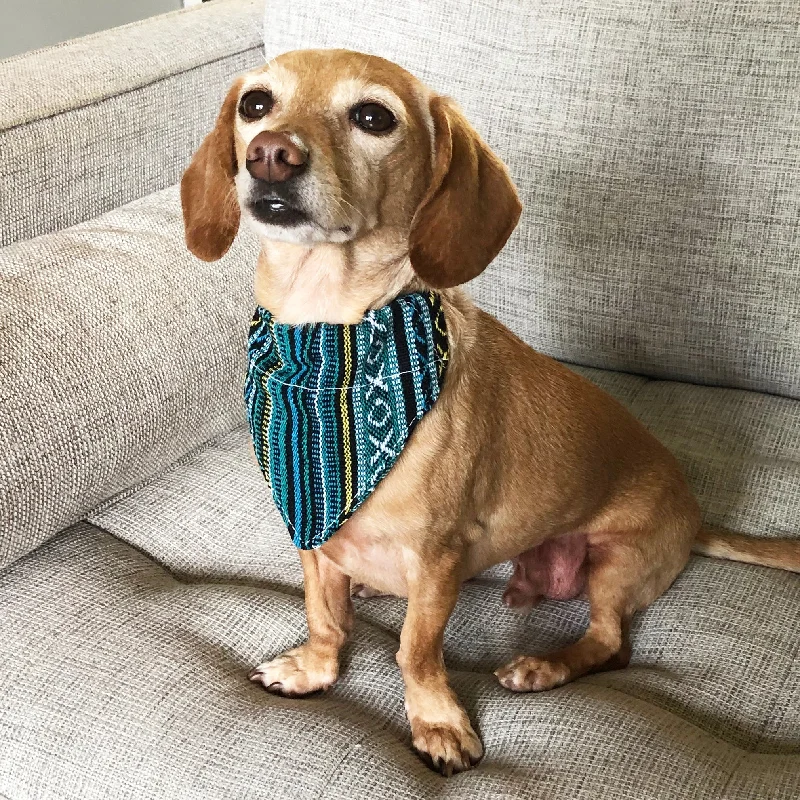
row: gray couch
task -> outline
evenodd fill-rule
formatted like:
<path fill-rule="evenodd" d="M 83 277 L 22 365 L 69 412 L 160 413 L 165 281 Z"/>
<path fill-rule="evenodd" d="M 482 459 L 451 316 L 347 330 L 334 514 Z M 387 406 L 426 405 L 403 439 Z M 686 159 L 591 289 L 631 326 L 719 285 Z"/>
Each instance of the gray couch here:
<path fill-rule="evenodd" d="M 516 696 L 500 688 L 491 672 L 517 651 L 541 652 L 578 637 L 587 620 L 584 602 L 545 603 L 523 619 L 499 602 L 509 567 L 503 564 L 466 585 L 446 634 L 445 653 L 454 683 L 487 747 L 479 769 L 447 780 L 429 771 L 411 753 L 395 656 L 405 603 L 392 597 L 361 600 L 341 680 L 329 693 L 299 702 L 271 696 L 246 679 L 250 666 L 303 640 L 305 629 L 300 564 L 251 457 L 241 397 L 255 245 L 245 232 L 221 263 L 203 264 L 185 251 L 176 184 L 234 75 L 263 61 L 262 6 L 249 0 L 218 1 L 0 63 L 0 794 L 6 800 L 222 800 L 226 798 L 537 798 L 548 799 L 800 798 L 800 578 L 778 571 L 695 557 L 669 592 L 635 620 L 631 668 L 592 676 L 542 695 Z M 800 6 L 793 0 L 669 3 L 660 0 L 368 2 L 298 0 L 266 11 L 266 51 L 342 44 L 387 55 L 454 97 L 511 168 L 527 210 L 507 249 L 473 287 L 476 299 L 536 347 L 569 363 L 619 398 L 680 457 L 709 521 L 766 537 L 800 533 Z"/>

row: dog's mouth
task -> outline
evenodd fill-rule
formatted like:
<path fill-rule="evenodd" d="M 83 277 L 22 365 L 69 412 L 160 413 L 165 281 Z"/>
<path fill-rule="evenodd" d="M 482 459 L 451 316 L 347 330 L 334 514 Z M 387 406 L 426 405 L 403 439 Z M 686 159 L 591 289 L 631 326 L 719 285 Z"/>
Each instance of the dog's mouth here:
<path fill-rule="evenodd" d="M 305 223 L 312 222 L 309 214 L 298 205 L 283 197 L 273 194 L 267 194 L 250 201 L 249 206 L 253 217 L 262 223 L 284 227 L 293 227 Z"/>
<path fill-rule="evenodd" d="M 270 235 L 279 240 L 292 241 L 324 241 L 343 242 L 352 238 L 356 231 L 355 226 L 349 224 L 332 227 L 324 226 L 307 208 L 305 200 L 302 196 L 302 188 L 295 185 L 290 181 L 279 183 L 269 183 L 262 181 L 254 181 L 249 191 L 249 195 L 245 203 L 248 212 L 254 220 L 271 227 Z"/>

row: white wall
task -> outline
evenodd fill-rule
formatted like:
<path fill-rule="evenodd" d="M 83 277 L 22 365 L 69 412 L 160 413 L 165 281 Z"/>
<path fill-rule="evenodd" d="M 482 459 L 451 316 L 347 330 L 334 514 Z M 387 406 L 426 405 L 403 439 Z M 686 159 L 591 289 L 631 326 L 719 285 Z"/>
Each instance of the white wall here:
<path fill-rule="evenodd" d="M 181 7 L 181 0 L 0 0 L 0 59 L 30 50 L 176 9 Z"/>

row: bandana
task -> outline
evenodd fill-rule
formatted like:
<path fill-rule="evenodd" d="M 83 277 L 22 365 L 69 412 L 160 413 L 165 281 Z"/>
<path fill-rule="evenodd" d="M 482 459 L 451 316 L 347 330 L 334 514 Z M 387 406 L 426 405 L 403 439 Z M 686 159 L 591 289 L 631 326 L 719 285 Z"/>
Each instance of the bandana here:
<path fill-rule="evenodd" d="M 244 394 L 256 457 L 294 542 L 301 550 L 320 547 L 363 503 L 394 464 L 417 423 L 430 410 L 440 393 L 449 355 L 446 324 L 439 297 L 432 292 L 404 295 L 379 309 L 368 311 L 360 323 L 349 325 L 315 323 L 296 326 L 276 323 L 267 309 L 257 307 L 249 334 L 249 365 Z"/>

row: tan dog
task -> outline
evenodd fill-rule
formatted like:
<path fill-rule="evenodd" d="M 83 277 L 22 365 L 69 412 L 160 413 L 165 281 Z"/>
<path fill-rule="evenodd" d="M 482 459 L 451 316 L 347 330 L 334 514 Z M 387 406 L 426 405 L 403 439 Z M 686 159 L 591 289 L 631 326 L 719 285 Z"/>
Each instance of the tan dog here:
<path fill-rule="evenodd" d="M 397 658 L 406 684 L 406 705 L 415 750 L 444 775 L 467 769 L 481 758 L 483 748 L 448 681 L 442 654 L 443 633 L 463 581 L 500 561 L 515 559 L 515 571 L 504 598 L 509 605 L 527 607 L 542 597 L 571 598 L 585 591 L 590 605 L 590 625 L 580 641 L 546 656 L 520 656 L 495 672 L 501 683 L 514 691 L 544 691 L 592 671 L 625 666 L 631 653 L 626 633 L 633 614 L 664 593 L 684 566 L 694 543 L 699 552 L 800 571 L 800 548 L 796 542 L 759 540 L 701 530 L 701 514 L 673 456 L 612 397 L 551 359 L 537 353 L 453 288 L 480 274 L 502 247 L 518 221 L 520 204 L 507 170 L 448 99 L 437 95 L 399 67 L 379 58 L 340 51 L 292 51 L 234 82 L 215 125 L 183 177 L 182 198 L 188 247 L 199 257 L 211 261 L 224 255 L 238 230 L 241 208 L 262 239 L 255 283 L 256 299 L 282 323 L 352 323 L 401 294 L 431 286 L 441 292 L 450 340 L 451 359 L 441 396 L 417 428 L 396 465 L 355 515 L 320 549 L 302 552 L 309 633 L 309 642 L 257 667 L 251 676 L 273 692 L 295 697 L 329 687 L 338 677 L 339 653 L 352 627 L 351 585 L 359 583 L 409 599 Z"/>

